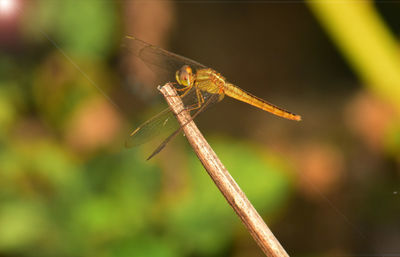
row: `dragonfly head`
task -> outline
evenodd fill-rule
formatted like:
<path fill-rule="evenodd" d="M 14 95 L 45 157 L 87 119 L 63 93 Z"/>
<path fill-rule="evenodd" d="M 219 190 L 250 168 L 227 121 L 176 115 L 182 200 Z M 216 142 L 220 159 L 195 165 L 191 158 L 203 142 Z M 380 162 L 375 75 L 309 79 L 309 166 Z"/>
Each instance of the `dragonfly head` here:
<path fill-rule="evenodd" d="M 194 82 L 194 75 L 192 70 L 190 66 L 186 65 L 184 65 L 183 67 L 176 72 L 176 79 L 179 84 L 186 87 L 191 86 Z"/>

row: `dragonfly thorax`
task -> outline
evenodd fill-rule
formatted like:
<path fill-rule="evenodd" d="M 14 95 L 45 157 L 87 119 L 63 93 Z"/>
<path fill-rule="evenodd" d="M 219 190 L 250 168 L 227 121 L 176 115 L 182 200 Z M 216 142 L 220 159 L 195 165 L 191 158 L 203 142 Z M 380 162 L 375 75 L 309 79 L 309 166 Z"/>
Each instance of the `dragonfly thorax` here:
<path fill-rule="evenodd" d="M 187 65 L 184 65 L 183 67 L 176 72 L 176 81 L 181 85 L 186 87 L 194 85 L 193 84 L 195 79 L 195 75 L 194 75 L 191 67 Z"/>

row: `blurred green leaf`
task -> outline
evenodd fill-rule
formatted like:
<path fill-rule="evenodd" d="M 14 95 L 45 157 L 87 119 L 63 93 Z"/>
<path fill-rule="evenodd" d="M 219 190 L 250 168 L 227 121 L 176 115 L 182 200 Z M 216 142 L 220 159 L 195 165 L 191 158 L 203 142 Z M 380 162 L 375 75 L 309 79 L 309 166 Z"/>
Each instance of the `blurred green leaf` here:
<path fill-rule="evenodd" d="M 214 148 L 227 168 L 246 194 L 255 207 L 264 213 L 272 212 L 283 204 L 289 197 L 292 185 L 292 182 L 288 172 L 289 163 L 285 163 L 285 161 L 267 150 L 261 151 L 260 146 L 253 145 L 248 143 L 231 140 L 222 140 L 216 143 Z"/>
<path fill-rule="evenodd" d="M 62 15 L 59 16 L 59 25 L 57 33 L 62 43 L 68 50 L 78 54 L 86 56 L 95 54 L 105 54 L 113 42 L 112 38 L 115 32 L 116 18 L 116 11 L 113 4 L 107 1 L 89 0 L 81 1 L 77 2 L 73 0 L 67 0 L 62 2 L 62 6 L 58 6 L 63 10 Z"/>
<path fill-rule="evenodd" d="M 13 102 L 13 98 L 8 89 L 9 86 L 4 86 L 5 82 L 0 81 L 0 138 L 6 135 L 6 134 L 17 117 L 17 115 L 15 107 Z"/>
<path fill-rule="evenodd" d="M 137 160 L 132 151 L 125 151 L 116 155 L 99 156 L 90 162 L 87 167 L 87 186 L 92 193 L 85 198 L 82 198 L 74 215 L 75 224 L 76 228 L 87 232 L 94 236 L 100 231 L 110 234 L 110 236 L 117 236 L 127 234 L 135 234 L 149 224 L 149 218 L 151 218 L 153 205 L 157 198 L 160 186 L 160 175 L 159 171 L 150 165 L 145 165 L 144 161 Z"/>
<path fill-rule="evenodd" d="M 47 224 L 45 212 L 43 206 L 31 201 L 16 200 L 16 201 L 5 202 L 1 203 L 0 216 L 0 249 L 7 251 L 20 249 L 25 247 L 29 244 L 31 244 L 40 239 L 41 234 L 47 229 Z"/>
<path fill-rule="evenodd" d="M 387 149 L 390 154 L 396 157 L 399 157 L 400 155 L 400 123 L 394 123 L 389 127 L 388 131 L 385 135 L 385 145 Z"/>
<path fill-rule="evenodd" d="M 65 52 L 70 54 L 89 57 L 103 56 L 107 55 L 113 45 L 115 36 L 117 15 L 113 2 L 102 0 L 86 0 L 82 1 L 66 0 L 61 1 L 45 0 L 41 0 L 29 5 L 29 12 L 24 21 L 25 23 L 24 27 L 28 32 L 30 38 L 34 35 L 42 41 L 47 41 L 46 37 L 43 36 L 42 32 L 49 35 L 53 42 Z"/>
<path fill-rule="evenodd" d="M 157 236 L 151 235 L 149 233 L 145 233 L 141 235 L 133 238 L 129 238 L 129 240 L 120 241 L 119 243 L 113 246 L 112 256 L 117 257 L 137 256 L 156 257 L 177 257 L 181 256 L 174 245 L 164 237 Z"/>

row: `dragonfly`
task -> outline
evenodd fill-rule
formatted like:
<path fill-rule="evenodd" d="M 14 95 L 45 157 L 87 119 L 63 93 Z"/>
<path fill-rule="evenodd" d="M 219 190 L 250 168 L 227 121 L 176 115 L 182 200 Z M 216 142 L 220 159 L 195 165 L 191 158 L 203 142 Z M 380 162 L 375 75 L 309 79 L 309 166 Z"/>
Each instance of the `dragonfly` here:
<path fill-rule="evenodd" d="M 280 117 L 291 120 L 297 121 L 301 121 L 301 116 L 288 111 L 270 103 L 248 92 L 229 82 L 218 72 L 200 63 L 183 56 L 168 51 L 159 47 L 152 45 L 132 36 L 126 36 L 123 41 L 122 45 L 126 50 L 142 60 L 164 83 L 172 82 L 183 102 L 185 107 L 189 112 L 194 113 L 193 118 L 216 103 L 220 102 L 225 96 L 227 96 L 246 103 Z M 167 108 L 145 122 L 135 129 L 130 135 L 125 144 L 128 148 L 136 146 L 151 140 L 157 133 L 165 127 L 174 116 L 171 108 Z M 172 138 L 176 136 L 181 131 L 182 127 L 178 127 L 149 157 L 148 160 L 160 152 Z"/>

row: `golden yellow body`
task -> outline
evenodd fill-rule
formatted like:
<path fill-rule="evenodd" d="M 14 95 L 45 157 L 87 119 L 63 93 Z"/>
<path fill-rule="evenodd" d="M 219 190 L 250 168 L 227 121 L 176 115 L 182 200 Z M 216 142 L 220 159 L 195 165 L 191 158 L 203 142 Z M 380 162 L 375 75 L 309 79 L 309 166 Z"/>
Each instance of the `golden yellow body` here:
<path fill-rule="evenodd" d="M 226 95 L 233 98 L 269 112 L 273 114 L 287 119 L 299 121 L 301 120 L 301 116 L 292 113 L 269 103 L 268 102 L 249 93 L 232 84 L 227 82 L 225 78 L 217 72 L 209 68 L 197 70 L 196 74 L 193 74 L 192 69 L 188 65 L 184 65 L 181 69 L 177 71 L 176 76 L 177 82 L 183 86 L 188 88 L 188 90 L 194 86 L 198 90 L 207 92 L 211 94 L 219 94 L 219 98 L 218 101 L 221 101 L 224 97 Z M 201 99 L 198 100 L 202 104 Z"/>

